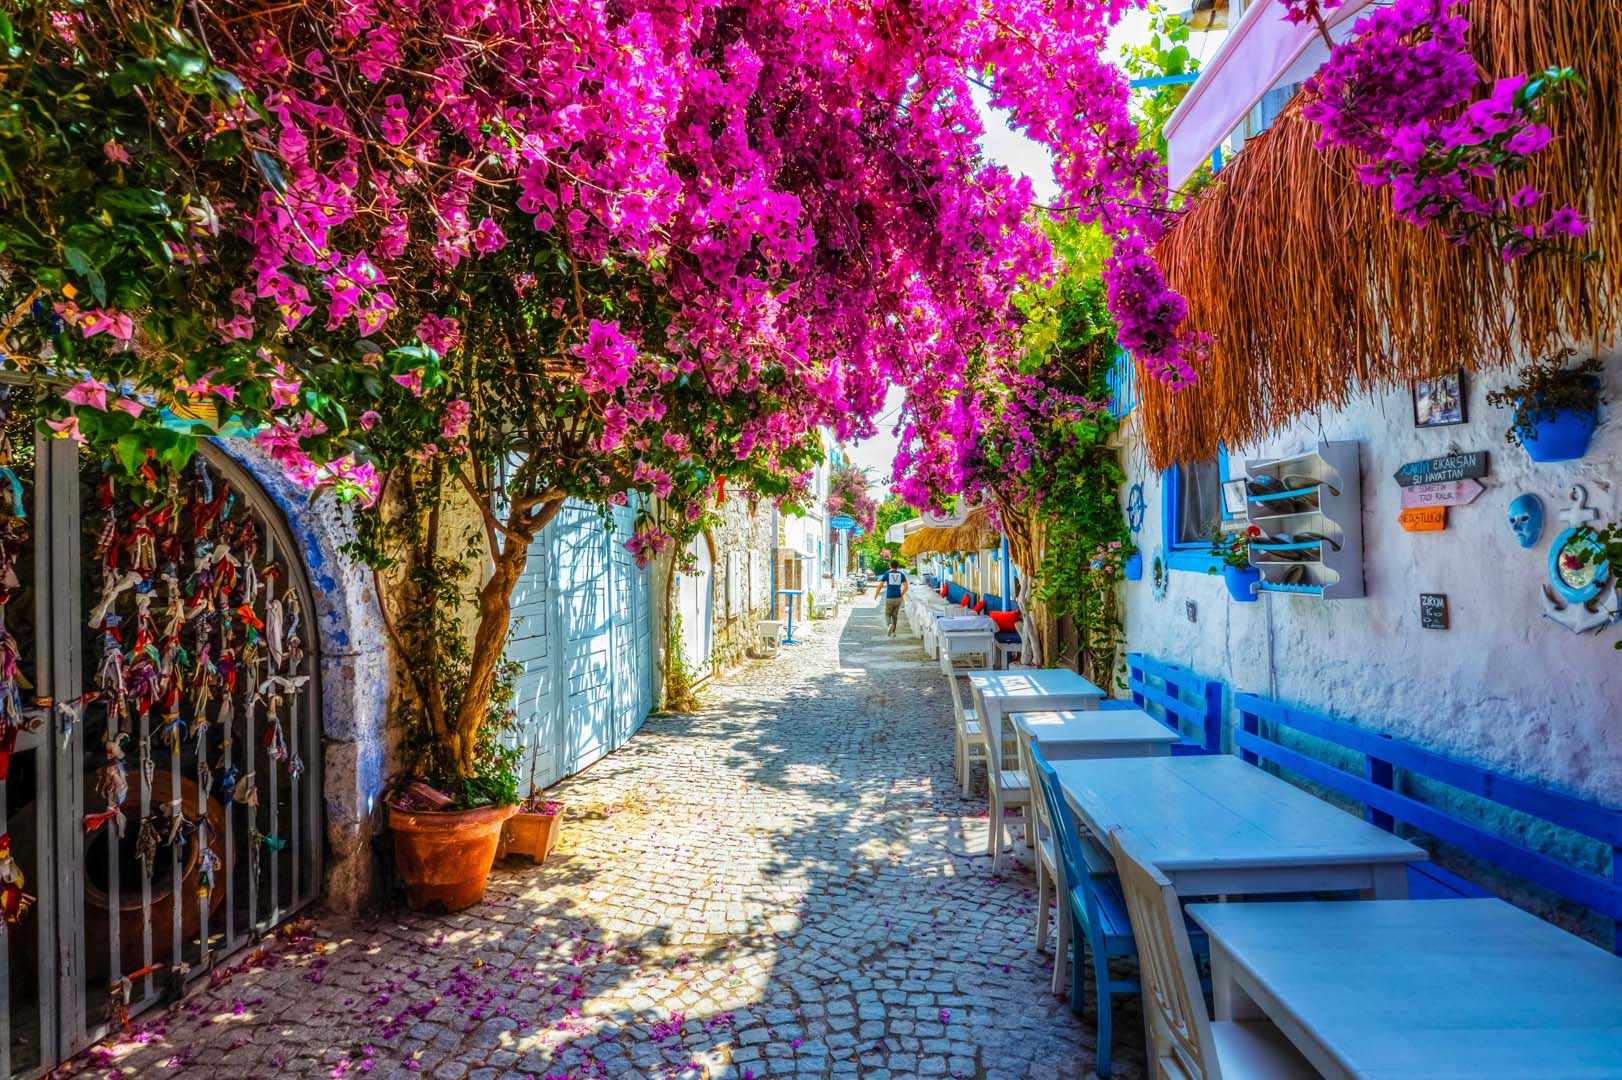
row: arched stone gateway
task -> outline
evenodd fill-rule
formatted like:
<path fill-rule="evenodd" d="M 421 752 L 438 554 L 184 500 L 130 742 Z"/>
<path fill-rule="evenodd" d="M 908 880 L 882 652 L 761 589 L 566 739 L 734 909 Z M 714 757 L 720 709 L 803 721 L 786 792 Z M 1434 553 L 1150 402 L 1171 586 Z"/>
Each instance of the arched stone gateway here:
<path fill-rule="evenodd" d="M 370 834 L 384 772 L 389 665 L 369 576 L 339 553 L 350 529 L 336 502 L 294 490 L 248 440 L 221 440 L 174 474 L 149 457 L 148 485 L 137 485 L 71 441 L 38 437 L 26 387 L 0 391 L 0 740 L 0 1037 L 0 1078 L 37 1076 L 163 996 L 168 987 L 193 980 L 324 894 L 341 911 L 361 902 L 371 875 Z"/>

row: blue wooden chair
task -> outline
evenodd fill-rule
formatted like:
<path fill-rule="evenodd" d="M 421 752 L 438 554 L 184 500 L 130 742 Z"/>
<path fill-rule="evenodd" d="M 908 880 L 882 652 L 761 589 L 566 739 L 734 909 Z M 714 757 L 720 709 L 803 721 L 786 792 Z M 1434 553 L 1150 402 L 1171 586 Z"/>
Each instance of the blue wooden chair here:
<path fill-rule="evenodd" d="M 1090 955 L 1097 995 L 1096 1072 L 1102 1078 L 1112 1071 L 1113 999 L 1118 995 L 1141 993 L 1138 978 L 1112 976 L 1110 960 L 1138 959 L 1131 923 L 1118 877 L 1105 849 L 1082 838 L 1061 792 L 1056 772 L 1034 744 L 1030 756 L 1037 775 L 1034 779 L 1050 817 L 1063 876 L 1059 884 L 1060 916 L 1071 919 L 1070 941 L 1075 952 L 1071 965 L 1071 1010 L 1079 1016 L 1084 1008 L 1085 958 Z M 1198 957 L 1209 957 L 1209 941 L 1203 930 L 1190 926 L 1191 946 Z"/>

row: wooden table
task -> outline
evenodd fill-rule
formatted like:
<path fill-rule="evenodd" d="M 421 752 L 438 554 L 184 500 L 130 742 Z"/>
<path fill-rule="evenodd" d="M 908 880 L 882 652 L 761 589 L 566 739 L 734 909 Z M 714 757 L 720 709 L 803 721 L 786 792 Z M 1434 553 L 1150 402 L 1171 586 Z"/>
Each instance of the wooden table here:
<path fill-rule="evenodd" d="M 1180 736 L 1141 709 L 1107 710 L 1090 709 L 1016 713 L 1011 718 L 1025 751 L 1034 742 L 1049 761 L 1120 757 L 1168 756 L 1172 745 L 1180 741 Z"/>
<path fill-rule="evenodd" d="M 1239 895 L 1324 890 L 1358 889 L 1379 898 L 1404 898 L 1407 894 L 1406 863 L 1427 857 L 1421 849 L 1231 755 L 1054 761 L 1053 765 L 1069 806 L 1082 824 L 1104 842 L 1114 828 L 1130 829 L 1145 846 L 1149 856 L 1185 896 Z"/>
<path fill-rule="evenodd" d="M 1348 903 L 1192 904 L 1188 912 L 1210 934 L 1216 1019 L 1271 1019 L 1324 1076 L 1408 1080 L 1584 1080 L 1622 1076 L 1622 960 L 1496 898 Z"/>

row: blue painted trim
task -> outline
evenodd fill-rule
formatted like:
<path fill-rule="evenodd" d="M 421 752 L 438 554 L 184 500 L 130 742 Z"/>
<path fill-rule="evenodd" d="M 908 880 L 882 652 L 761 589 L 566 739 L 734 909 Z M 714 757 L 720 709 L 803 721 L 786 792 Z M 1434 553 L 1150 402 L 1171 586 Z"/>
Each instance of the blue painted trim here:
<path fill-rule="evenodd" d="M 1324 586 L 1319 584 L 1293 584 L 1278 582 L 1269 582 L 1264 579 L 1257 583 L 1257 589 L 1262 592 L 1270 592 L 1291 593 L 1307 595 L 1320 595 L 1324 590 Z"/>
<path fill-rule="evenodd" d="M 1111 392 L 1110 403 L 1110 413 L 1117 421 L 1124 420 L 1136 407 L 1139 399 L 1136 369 L 1128 352 L 1119 350 L 1106 377 L 1106 382 Z"/>
<path fill-rule="evenodd" d="M 1174 531 L 1178 508 L 1181 467 L 1174 465 L 1162 474 L 1161 481 L 1163 546 L 1166 552 L 1166 563 L 1169 570 L 1207 574 L 1220 573 L 1224 564 L 1220 557 L 1211 554 L 1209 540 L 1180 544 L 1175 541 Z M 1228 456 L 1225 447 L 1219 446 L 1217 458 L 1219 485 L 1229 480 Z M 1224 505 L 1221 512 L 1222 520 L 1232 520 Z"/>
<path fill-rule="evenodd" d="M 1615 952 L 1622 953 L 1622 809 L 1604 806 L 1458 760 L 1399 739 L 1247 693 L 1235 694 L 1234 707 L 1241 717 L 1234 744 L 1245 761 L 1258 765 L 1264 760 L 1364 803 L 1369 820 L 1388 829 L 1400 821 L 1533 883 L 1537 883 L 1614 921 Z M 1468 794 L 1592 838 L 1611 848 L 1612 870 L 1608 876 L 1573 866 L 1394 790 L 1396 768 L 1433 780 Z M 1288 728 L 1366 756 L 1365 779 L 1278 743 L 1277 729 Z M 1446 889 L 1454 875 L 1428 875 Z"/>
<path fill-rule="evenodd" d="M 1128 686 L 1134 704 L 1183 737 L 1183 743 L 1173 747 L 1173 753 L 1221 753 L 1224 685 L 1220 680 L 1204 677 L 1183 666 L 1162 661 L 1142 653 L 1127 653 Z M 1162 685 L 1156 687 L 1149 679 L 1158 679 Z"/>
<path fill-rule="evenodd" d="M 1001 571 L 1001 595 L 1011 601 L 1013 594 L 1012 589 L 1010 551 L 1007 535 L 1002 535 L 1000 547 Z M 1002 610 L 1007 610 L 1006 603 Z"/>
<path fill-rule="evenodd" d="M 1128 85 L 1133 89 L 1149 89 L 1175 85 L 1185 85 L 1195 82 L 1198 77 L 1198 72 L 1191 72 L 1177 75 L 1168 75 L 1131 80 Z"/>
<path fill-rule="evenodd" d="M 1316 494 L 1319 486 L 1314 486 L 1260 495 L 1248 495 L 1249 502 L 1260 503 L 1312 494 Z"/>

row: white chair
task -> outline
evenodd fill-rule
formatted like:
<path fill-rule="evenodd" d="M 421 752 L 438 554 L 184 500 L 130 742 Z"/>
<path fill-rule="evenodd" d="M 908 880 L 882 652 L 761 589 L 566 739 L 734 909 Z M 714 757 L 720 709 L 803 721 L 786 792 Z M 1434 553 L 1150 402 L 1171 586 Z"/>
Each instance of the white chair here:
<path fill-rule="evenodd" d="M 1319 1077 L 1319 1073 L 1299 1054 L 1275 1025 L 1266 1021 L 1211 1021 L 1207 1012 L 1178 894 L 1168 878 L 1149 861 L 1137 840 L 1119 829 L 1111 835 L 1116 864 L 1134 933 L 1138 955 L 1151 1077 L 1155 1080 L 1291 1080 Z"/>
<path fill-rule="evenodd" d="M 784 624 L 782 621 L 760 620 L 755 624 L 761 648 L 768 652 L 777 652 Z"/>
<path fill-rule="evenodd" d="M 939 662 L 942 672 L 949 675 L 955 668 L 958 661 L 962 660 L 972 668 L 991 667 L 995 652 L 993 631 L 963 630 L 936 632 L 939 643 Z"/>
<path fill-rule="evenodd" d="M 1069 942 L 1068 891 L 1063 863 L 1057 847 L 1058 840 L 1043 799 L 1034 795 L 1027 816 L 1035 819 L 1033 824 L 1027 826 L 1036 830 L 1037 892 L 1036 949 L 1041 952 L 1046 948 L 1049 926 L 1049 898 L 1056 898 L 1058 905 L 1058 917 L 1054 932 L 1054 969 L 1052 981 L 1052 992 L 1059 995 L 1066 985 L 1064 981 Z M 1029 755 L 1029 738 L 1022 733 L 1016 732 L 1019 744 L 1021 766 L 1028 778 L 1035 775 Z"/>
<path fill-rule="evenodd" d="M 989 808 L 991 818 L 988 841 L 988 852 L 992 858 L 992 870 L 994 874 L 1000 871 L 1003 839 L 1007 823 L 1004 811 L 1010 808 L 1021 808 L 1026 844 L 1034 848 L 1036 843 L 1031 815 L 1032 792 L 1028 773 L 1022 768 L 1017 743 L 1008 732 L 1008 725 L 1003 721 L 992 722 L 988 718 L 983 725 L 987 755 L 987 769 Z M 987 716 L 986 711 L 977 704 L 976 710 L 982 718 Z"/>
<path fill-rule="evenodd" d="M 988 761 L 982 720 L 972 704 L 965 706 L 961 697 L 957 675 L 950 675 L 948 681 L 952 700 L 956 733 L 955 750 L 955 768 L 964 795 L 969 796 L 973 763 Z"/>

